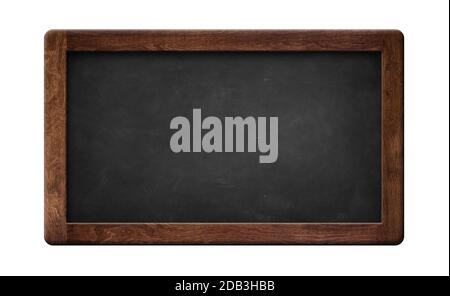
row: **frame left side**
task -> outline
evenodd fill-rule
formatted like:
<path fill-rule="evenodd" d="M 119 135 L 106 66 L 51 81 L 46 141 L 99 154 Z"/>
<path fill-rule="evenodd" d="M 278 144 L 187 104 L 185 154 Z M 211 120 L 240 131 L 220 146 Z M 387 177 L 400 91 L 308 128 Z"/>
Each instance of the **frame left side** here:
<path fill-rule="evenodd" d="M 44 73 L 45 87 L 44 96 L 45 106 L 44 147 L 45 153 L 44 157 L 45 211 L 44 219 L 45 229 L 45 241 L 49 244 L 53 245 L 58 244 L 65 244 L 67 240 L 66 205 L 66 60 L 67 44 L 66 31 L 52 30 L 46 33 L 44 42 L 45 46 L 44 52 L 45 58 Z"/>

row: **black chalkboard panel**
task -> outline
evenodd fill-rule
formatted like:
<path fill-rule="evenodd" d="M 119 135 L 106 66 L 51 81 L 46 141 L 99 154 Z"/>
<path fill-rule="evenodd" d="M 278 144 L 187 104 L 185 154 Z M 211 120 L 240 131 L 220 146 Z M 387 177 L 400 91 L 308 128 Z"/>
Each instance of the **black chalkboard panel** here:
<path fill-rule="evenodd" d="M 381 222 L 381 54 L 377 52 L 67 52 L 67 222 L 252 222 Z M 179 115 L 188 118 L 193 127 L 193 109 L 201 109 L 201 117 L 215 116 L 223 122 L 225 117 L 278 117 L 278 157 L 274 163 L 259 163 L 260 152 L 187 152 L 173 153 L 169 142 L 176 130 L 170 129 L 171 120 Z"/>

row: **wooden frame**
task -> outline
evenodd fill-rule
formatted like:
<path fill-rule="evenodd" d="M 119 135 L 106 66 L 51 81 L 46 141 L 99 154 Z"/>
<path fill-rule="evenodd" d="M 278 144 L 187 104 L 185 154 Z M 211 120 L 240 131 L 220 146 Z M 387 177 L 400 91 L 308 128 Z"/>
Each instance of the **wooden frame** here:
<path fill-rule="evenodd" d="M 404 227 L 403 198 L 403 34 L 398 31 L 252 31 L 69 31 L 51 30 L 45 35 L 45 240 L 50 244 L 399 244 L 403 239 Z M 382 58 L 382 223 L 369 224 L 186 224 L 67 224 L 66 214 L 66 51 L 381 51 Z"/>

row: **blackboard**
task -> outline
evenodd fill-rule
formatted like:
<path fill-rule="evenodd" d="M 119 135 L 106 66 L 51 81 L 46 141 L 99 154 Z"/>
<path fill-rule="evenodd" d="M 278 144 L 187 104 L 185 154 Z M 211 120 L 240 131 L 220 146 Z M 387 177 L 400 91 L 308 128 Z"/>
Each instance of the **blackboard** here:
<path fill-rule="evenodd" d="M 278 52 L 265 53 L 257 52 L 129 52 L 125 53 L 87 52 L 70 52 L 68 56 L 68 222 L 362 222 L 381 222 L 381 54 L 376 52 L 304 52 L 300 53 Z M 226 117 L 278 117 L 278 159 L 272 163 L 259 163 L 257 152 L 187 152 L 175 153 L 170 149 L 169 142 L 174 131 L 169 128 L 171 119 L 181 115 L 192 121 L 193 109 L 201 109 L 202 117 L 215 116 L 222 120 Z"/>
<path fill-rule="evenodd" d="M 404 234 L 403 176 L 403 34 L 397 30 L 328 31 L 93 31 L 51 30 L 45 36 L 45 239 L 50 244 L 400 244 Z"/>

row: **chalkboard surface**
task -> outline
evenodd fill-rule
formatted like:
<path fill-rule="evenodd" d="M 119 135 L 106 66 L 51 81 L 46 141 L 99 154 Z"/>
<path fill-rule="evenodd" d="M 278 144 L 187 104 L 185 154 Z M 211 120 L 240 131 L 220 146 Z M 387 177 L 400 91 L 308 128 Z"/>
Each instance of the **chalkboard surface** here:
<path fill-rule="evenodd" d="M 67 52 L 67 222 L 256 222 L 381 222 L 381 54 L 377 52 Z M 182 116 L 193 122 L 193 109 L 201 109 L 202 119 L 213 115 L 224 122 L 224 117 L 278 117 L 278 154 L 275 162 L 259 163 L 260 152 L 172 152 L 170 141 L 176 130 L 170 128 L 172 119 Z"/>

